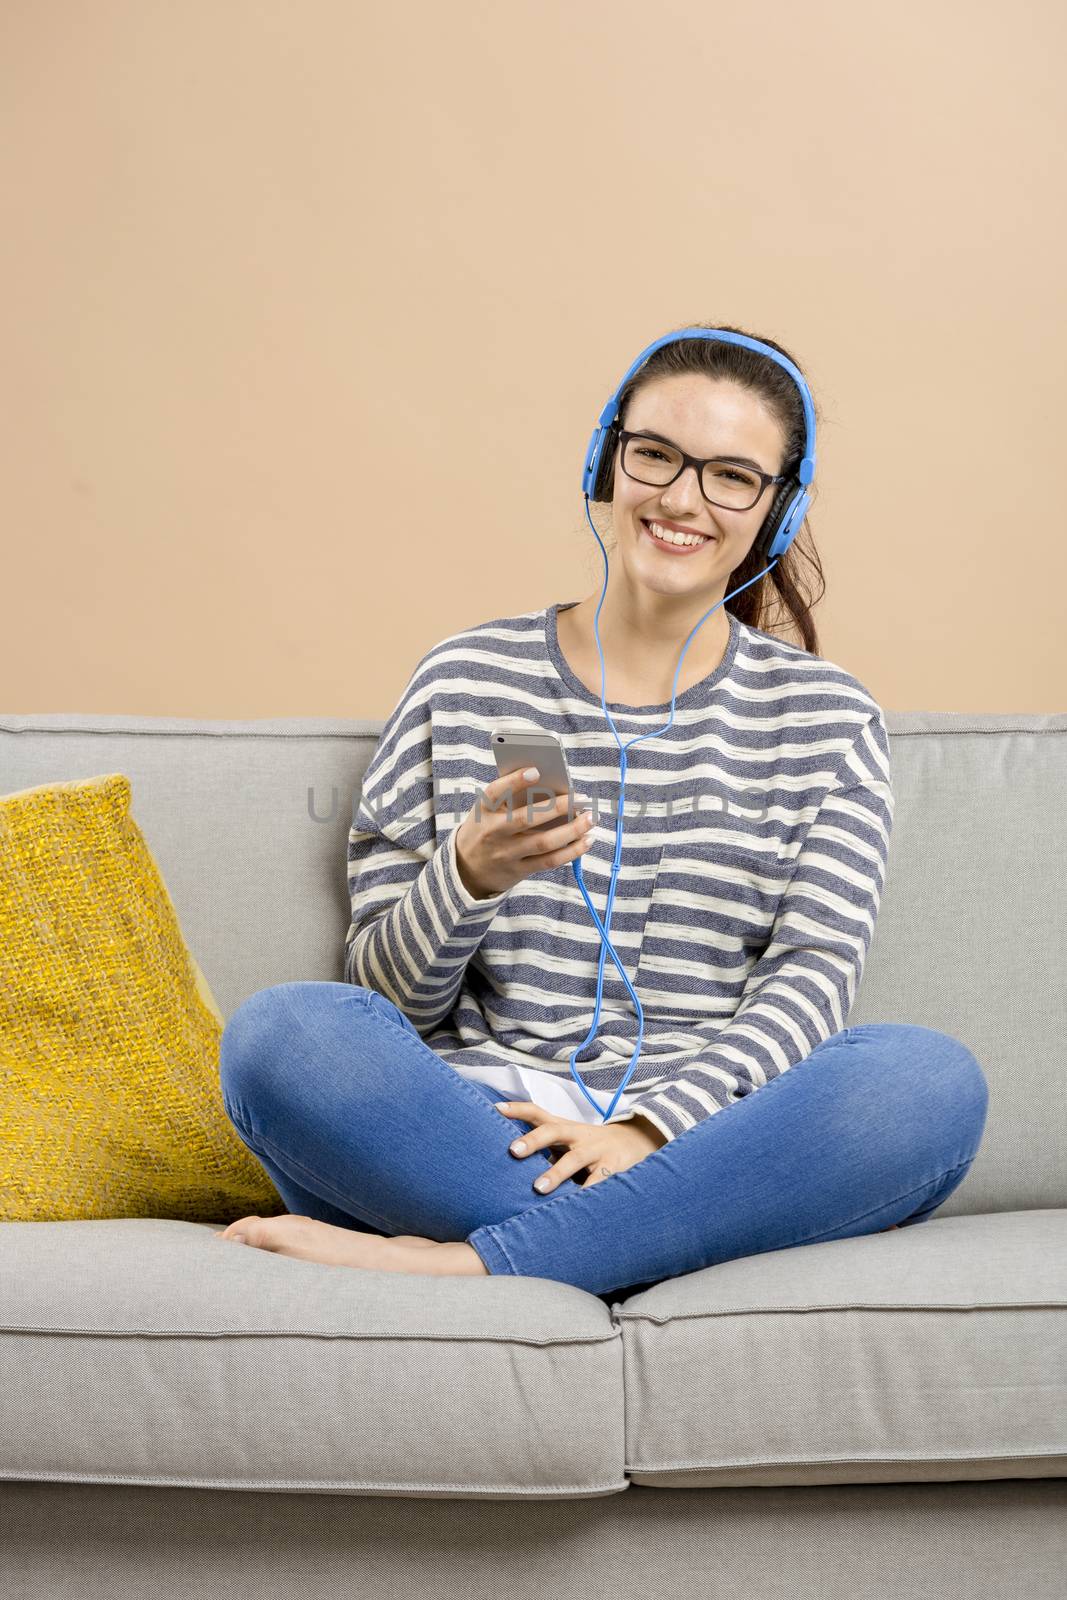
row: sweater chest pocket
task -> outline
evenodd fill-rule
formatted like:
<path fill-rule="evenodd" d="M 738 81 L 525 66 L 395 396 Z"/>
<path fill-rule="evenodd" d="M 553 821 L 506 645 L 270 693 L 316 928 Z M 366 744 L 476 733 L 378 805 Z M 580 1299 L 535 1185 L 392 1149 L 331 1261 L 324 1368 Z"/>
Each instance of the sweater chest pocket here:
<path fill-rule="evenodd" d="M 643 935 L 635 986 L 643 1007 L 648 1005 L 662 1021 L 721 1020 L 733 1013 L 748 973 L 766 947 L 795 863 L 780 856 L 778 840 L 759 839 L 740 828 L 724 825 L 710 838 L 705 830 L 698 841 L 674 840 L 663 846 Z"/>

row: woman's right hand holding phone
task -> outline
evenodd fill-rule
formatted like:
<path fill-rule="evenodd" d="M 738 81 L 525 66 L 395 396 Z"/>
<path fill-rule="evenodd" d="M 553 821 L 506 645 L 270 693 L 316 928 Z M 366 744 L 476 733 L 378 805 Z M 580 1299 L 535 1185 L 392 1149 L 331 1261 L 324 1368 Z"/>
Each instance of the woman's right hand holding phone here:
<path fill-rule="evenodd" d="M 530 875 L 573 861 L 591 848 L 595 829 L 591 811 L 584 810 L 570 816 L 571 798 L 567 793 L 556 796 L 551 807 L 547 794 L 532 802 L 528 797 L 538 778 L 537 768 L 508 772 L 489 783 L 457 830 L 456 855 L 463 884 L 474 898 L 487 898 L 503 892 Z M 559 826 L 545 827 L 546 819 L 560 818 Z"/>

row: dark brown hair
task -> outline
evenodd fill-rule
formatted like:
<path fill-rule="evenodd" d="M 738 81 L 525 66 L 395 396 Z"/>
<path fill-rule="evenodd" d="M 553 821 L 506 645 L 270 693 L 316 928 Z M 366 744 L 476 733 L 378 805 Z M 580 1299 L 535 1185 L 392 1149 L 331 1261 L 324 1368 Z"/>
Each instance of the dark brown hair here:
<path fill-rule="evenodd" d="M 655 350 L 622 391 L 619 402 L 619 426 L 625 428 L 628 405 L 644 385 L 666 377 L 695 372 L 714 380 L 728 380 L 755 394 L 780 424 L 786 443 L 780 473 L 794 475 L 804 454 L 806 431 L 802 398 L 791 374 L 768 356 L 727 341 L 694 338 L 675 340 Z M 799 631 L 805 651 L 820 654 L 818 635 L 811 612 L 825 592 L 822 569 L 807 514 L 796 537 L 768 573 L 730 600 L 729 609 L 743 623 L 770 634 L 782 619 Z M 726 594 L 768 565 L 753 549 L 731 574 L 724 589 Z M 719 329 L 757 339 L 780 353 L 802 371 L 792 353 L 772 339 L 721 323 L 687 323 L 682 326 Z M 614 496 L 614 458 L 606 479 L 606 492 L 600 497 L 610 502 Z M 815 596 L 805 582 L 805 566 L 823 586 Z M 817 425 L 823 417 L 813 395 L 812 400 Z"/>

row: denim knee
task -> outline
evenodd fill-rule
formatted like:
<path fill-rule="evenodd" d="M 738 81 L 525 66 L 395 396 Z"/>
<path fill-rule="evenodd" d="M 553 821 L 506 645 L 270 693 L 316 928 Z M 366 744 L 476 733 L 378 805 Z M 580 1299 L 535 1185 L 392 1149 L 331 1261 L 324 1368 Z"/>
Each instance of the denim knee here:
<path fill-rule="evenodd" d="M 976 1152 L 984 1131 L 989 1101 L 989 1087 L 984 1073 L 974 1053 L 956 1037 L 943 1031 L 916 1024 L 873 1024 L 859 1027 L 853 1031 L 882 1039 L 885 1045 L 887 1061 L 906 1061 L 909 1044 L 929 1065 L 929 1074 L 944 1092 L 954 1118 L 967 1121 L 972 1125 L 974 1148 Z"/>
<path fill-rule="evenodd" d="M 302 1015 L 310 1016 L 320 1008 L 336 1006 L 339 995 L 342 999 L 351 994 L 368 1004 L 381 996 L 357 986 L 322 980 L 293 980 L 270 986 L 255 992 L 237 1008 L 224 1027 L 220 1043 L 220 1080 L 224 1102 L 228 1104 L 228 1096 L 246 1097 L 251 1086 L 262 1083 L 264 1074 L 270 1065 L 283 1023 L 292 1026 L 295 1017 L 298 1025 Z"/>
<path fill-rule="evenodd" d="M 989 1102 L 989 1085 L 983 1070 L 975 1055 L 961 1041 L 945 1034 L 955 1048 L 955 1070 L 958 1075 L 960 1108 L 972 1117 L 974 1126 L 974 1149 L 976 1154 L 985 1129 Z"/>
<path fill-rule="evenodd" d="M 970 1124 L 976 1151 L 985 1129 L 985 1115 L 989 1109 L 989 1085 L 974 1053 L 954 1035 L 918 1022 L 866 1022 L 848 1030 L 849 1034 L 861 1034 L 868 1051 L 872 1045 L 881 1045 L 881 1061 L 889 1071 L 895 1066 L 911 1070 L 918 1058 L 925 1068 L 926 1094 L 937 1090 L 944 1094 L 945 1110 L 955 1126 L 962 1121 Z"/>
<path fill-rule="evenodd" d="M 959 1116 L 971 1118 L 974 1126 L 974 1146 L 976 1151 L 984 1130 L 989 1098 L 988 1084 L 984 1073 L 974 1053 L 956 1037 L 940 1031 L 926 1028 L 921 1031 L 940 1041 L 941 1047 L 937 1071 L 951 1090 Z"/>
<path fill-rule="evenodd" d="M 225 1024 L 220 1040 L 219 1055 L 220 1082 L 224 1101 L 233 1093 L 241 1094 L 247 1083 L 247 1071 L 263 1060 L 272 1038 L 276 1033 L 280 992 L 292 988 L 291 984 L 281 984 L 256 991 L 240 1005 Z"/>

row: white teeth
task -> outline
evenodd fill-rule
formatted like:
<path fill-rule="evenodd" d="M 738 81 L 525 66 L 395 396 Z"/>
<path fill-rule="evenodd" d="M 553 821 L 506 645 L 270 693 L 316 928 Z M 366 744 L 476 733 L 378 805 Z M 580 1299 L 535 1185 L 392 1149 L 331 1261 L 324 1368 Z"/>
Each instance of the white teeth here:
<path fill-rule="evenodd" d="M 700 544 L 708 541 L 705 536 L 685 534 L 663 528 L 659 523 L 648 521 L 646 526 L 653 535 L 665 542 L 682 545 Z"/>

